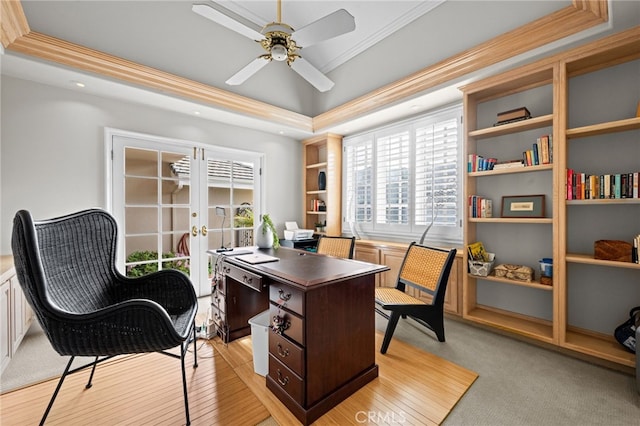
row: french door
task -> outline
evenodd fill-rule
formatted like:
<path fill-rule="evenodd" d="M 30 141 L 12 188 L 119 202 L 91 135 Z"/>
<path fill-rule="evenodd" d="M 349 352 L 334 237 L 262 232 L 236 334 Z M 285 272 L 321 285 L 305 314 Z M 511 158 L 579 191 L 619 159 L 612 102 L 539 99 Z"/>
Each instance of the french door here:
<path fill-rule="evenodd" d="M 108 207 L 118 222 L 119 229 L 118 264 L 120 270 L 128 276 L 137 276 L 164 269 L 178 269 L 189 275 L 199 296 L 209 294 L 212 269 L 207 250 L 225 247 L 249 246 L 253 244 L 253 214 L 260 214 L 261 171 L 262 155 L 197 144 L 122 131 L 107 129 L 105 137 L 109 160 L 107 185 Z"/>

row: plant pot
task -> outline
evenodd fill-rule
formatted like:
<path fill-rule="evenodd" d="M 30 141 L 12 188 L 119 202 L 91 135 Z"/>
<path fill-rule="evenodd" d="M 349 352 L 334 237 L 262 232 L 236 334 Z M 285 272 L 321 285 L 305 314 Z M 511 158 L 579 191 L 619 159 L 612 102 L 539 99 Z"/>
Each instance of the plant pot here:
<path fill-rule="evenodd" d="M 274 243 L 274 237 L 273 233 L 270 228 L 265 225 L 264 222 L 262 222 L 258 225 L 255 237 L 255 241 L 258 248 L 269 248 L 273 247 Z"/>

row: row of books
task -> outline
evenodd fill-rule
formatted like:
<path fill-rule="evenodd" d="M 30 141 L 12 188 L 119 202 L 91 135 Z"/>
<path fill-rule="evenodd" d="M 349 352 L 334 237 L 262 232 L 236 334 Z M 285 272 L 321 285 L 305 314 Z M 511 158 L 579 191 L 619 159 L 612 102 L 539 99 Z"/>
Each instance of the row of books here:
<path fill-rule="evenodd" d="M 537 138 L 536 142 L 532 144 L 532 149 L 523 152 L 523 161 L 524 165 L 528 166 L 546 164 L 550 164 L 553 162 L 552 147 L 552 135 L 543 135 Z"/>
<path fill-rule="evenodd" d="M 498 170 L 508 168 L 530 166 L 544 164 L 550 164 L 553 162 L 552 149 L 552 135 L 542 135 L 536 139 L 536 142 L 532 144 L 532 149 L 524 151 L 522 159 L 510 160 L 499 162 L 497 158 L 486 158 L 477 154 L 468 154 L 467 172 L 472 172 L 494 170 Z"/>
<path fill-rule="evenodd" d="M 321 211 L 326 211 L 326 205 L 324 201 L 320 199 L 312 199 L 310 202 L 310 211 L 316 212 Z"/>
<path fill-rule="evenodd" d="M 470 195 L 468 201 L 469 213 L 469 217 L 474 218 L 492 218 L 492 200 L 487 198 L 482 197 L 477 195 Z"/>
<path fill-rule="evenodd" d="M 571 200 L 596 199 L 608 199 L 639 198 L 640 172 L 636 172 L 616 174 L 590 175 L 585 173 L 577 172 L 573 169 L 568 168 L 566 172 L 566 199 Z"/>

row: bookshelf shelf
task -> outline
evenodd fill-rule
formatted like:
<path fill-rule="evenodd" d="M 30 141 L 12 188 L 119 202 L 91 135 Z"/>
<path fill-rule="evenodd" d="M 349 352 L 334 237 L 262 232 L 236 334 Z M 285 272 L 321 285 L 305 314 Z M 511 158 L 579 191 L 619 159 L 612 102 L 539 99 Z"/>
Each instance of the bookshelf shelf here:
<path fill-rule="evenodd" d="M 595 199 L 573 200 L 565 200 L 567 205 L 609 205 L 640 204 L 640 198 L 612 198 L 608 199 Z"/>
<path fill-rule="evenodd" d="M 309 169 L 317 169 L 326 168 L 328 163 L 326 162 L 319 162 L 321 163 L 316 163 L 307 165 L 306 168 Z"/>
<path fill-rule="evenodd" d="M 471 223 L 493 223 L 516 224 L 553 224 L 553 218 L 473 218 L 469 217 L 468 220 Z"/>
<path fill-rule="evenodd" d="M 507 124 L 481 129 L 470 131 L 469 136 L 479 139 L 491 138 L 519 132 L 523 132 L 529 130 L 547 127 L 551 126 L 553 122 L 553 115 L 549 114 L 529 119 Z"/>
<path fill-rule="evenodd" d="M 566 334 L 563 346 L 568 349 L 572 350 L 629 367 L 635 367 L 635 355 L 623 349 L 619 343 L 609 336 L 603 334 L 599 335 L 587 330 L 568 330 Z"/>
<path fill-rule="evenodd" d="M 466 318 L 475 322 L 493 327 L 547 343 L 554 343 L 553 332 L 553 328 L 550 322 L 505 311 L 497 310 L 493 308 L 478 305 L 466 314 Z"/>
<path fill-rule="evenodd" d="M 528 282 L 498 277 L 494 275 L 489 275 L 485 277 L 481 276 L 471 275 L 470 273 L 470 277 L 479 280 L 484 280 L 503 283 L 506 284 L 526 287 L 538 289 L 546 291 L 553 291 L 553 286 L 541 284 L 539 281 L 534 281 Z"/>
<path fill-rule="evenodd" d="M 504 169 L 473 172 L 469 172 L 468 175 L 470 177 L 479 177 L 501 175 L 506 174 L 523 173 L 538 172 L 550 170 L 553 170 L 553 164 L 542 164 L 540 165 L 508 168 Z"/>
<path fill-rule="evenodd" d="M 567 129 L 566 134 L 567 139 L 572 139 L 621 132 L 640 129 L 640 117 L 632 118 L 609 122 L 593 125 L 570 129 Z"/>
<path fill-rule="evenodd" d="M 572 263 L 577 263 L 594 265 L 610 267 L 619 268 L 624 268 L 640 270 L 640 264 L 628 262 L 611 261 L 598 259 L 594 259 L 592 254 L 586 254 L 566 253 L 566 261 Z"/>

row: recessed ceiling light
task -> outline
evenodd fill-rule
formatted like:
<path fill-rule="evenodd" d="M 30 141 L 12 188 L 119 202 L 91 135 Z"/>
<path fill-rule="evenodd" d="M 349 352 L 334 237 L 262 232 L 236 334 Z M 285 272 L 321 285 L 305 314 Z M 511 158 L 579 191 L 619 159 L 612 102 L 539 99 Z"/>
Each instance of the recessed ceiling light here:
<path fill-rule="evenodd" d="M 85 84 L 79 81 L 72 81 L 73 84 L 78 87 L 83 88 L 85 87 Z"/>
<path fill-rule="evenodd" d="M 279 133 L 279 134 L 284 135 L 285 133 L 285 131 L 284 130 L 280 130 Z"/>
<path fill-rule="evenodd" d="M 200 111 L 193 111 L 193 114 L 196 115 L 200 115 Z"/>

